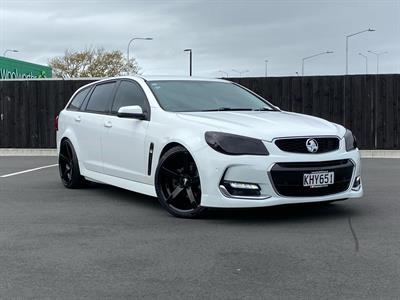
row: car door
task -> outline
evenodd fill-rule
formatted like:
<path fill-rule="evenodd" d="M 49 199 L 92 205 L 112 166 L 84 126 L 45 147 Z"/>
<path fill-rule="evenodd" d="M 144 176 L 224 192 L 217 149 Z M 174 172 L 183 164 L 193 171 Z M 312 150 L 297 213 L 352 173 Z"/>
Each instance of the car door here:
<path fill-rule="evenodd" d="M 138 83 L 132 80 L 122 80 L 117 89 L 111 109 L 111 114 L 104 117 L 105 130 L 103 134 L 103 159 L 104 173 L 117 177 L 139 182 L 144 182 L 147 175 L 147 153 L 145 145 L 146 134 L 149 123 L 150 113 L 150 107 L 148 101 L 144 92 Z M 120 107 L 133 105 L 139 105 L 142 109 L 146 116 L 145 120 L 129 118 L 121 118 L 116 115 Z"/>
<path fill-rule="evenodd" d="M 78 137 L 80 152 L 84 166 L 88 170 L 103 173 L 102 152 L 102 136 L 104 129 L 104 116 L 110 113 L 110 108 L 114 94 L 116 85 L 116 81 L 110 81 L 108 82 L 103 82 L 96 85 L 91 93 L 90 98 L 86 101 L 84 111 L 77 115 L 77 122 L 80 123 L 80 130 L 76 132 Z"/>

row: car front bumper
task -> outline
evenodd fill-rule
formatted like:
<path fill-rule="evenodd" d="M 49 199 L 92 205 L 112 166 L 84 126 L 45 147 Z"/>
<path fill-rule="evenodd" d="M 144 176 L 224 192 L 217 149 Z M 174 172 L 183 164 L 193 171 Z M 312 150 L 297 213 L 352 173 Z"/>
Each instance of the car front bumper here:
<path fill-rule="evenodd" d="M 264 142 L 270 153 L 268 156 L 258 156 L 244 155 L 234 156 L 221 154 L 206 145 L 194 153 L 194 158 L 199 170 L 202 189 L 201 205 L 205 207 L 238 208 L 271 206 L 284 204 L 329 201 L 351 198 L 357 198 L 363 195 L 362 183 L 354 190 L 353 186 L 357 178 L 361 178 L 361 168 L 359 150 L 345 151 L 344 140 L 341 140 L 339 150 L 321 154 L 308 154 L 292 153 L 281 151 L 274 143 Z M 339 191 L 335 190 L 315 193 L 318 188 L 314 188 L 309 196 L 302 186 L 298 186 L 299 193 L 295 195 L 297 187 L 292 187 L 292 192 L 290 196 L 282 194 L 272 177 L 272 169 L 279 163 L 303 163 L 318 166 L 314 168 L 298 169 L 298 176 L 302 177 L 304 173 L 323 171 L 337 171 L 335 166 L 323 167 L 324 163 L 334 161 L 347 161 L 353 166 L 345 187 Z M 231 194 L 220 185 L 224 181 L 255 184 L 260 187 L 260 195 L 254 196 L 237 196 Z"/>

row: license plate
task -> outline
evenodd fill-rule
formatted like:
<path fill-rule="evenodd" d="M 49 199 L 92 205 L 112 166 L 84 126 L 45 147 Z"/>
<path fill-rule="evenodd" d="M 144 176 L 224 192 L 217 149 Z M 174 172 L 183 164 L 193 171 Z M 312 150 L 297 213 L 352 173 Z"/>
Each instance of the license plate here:
<path fill-rule="evenodd" d="M 314 188 L 327 186 L 333 184 L 334 182 L 334 172 L 328 172 L 322 171 L 324 172 L 317 172 L 305 174 L 303 176 L 303 186 L 308 187 Z"/>

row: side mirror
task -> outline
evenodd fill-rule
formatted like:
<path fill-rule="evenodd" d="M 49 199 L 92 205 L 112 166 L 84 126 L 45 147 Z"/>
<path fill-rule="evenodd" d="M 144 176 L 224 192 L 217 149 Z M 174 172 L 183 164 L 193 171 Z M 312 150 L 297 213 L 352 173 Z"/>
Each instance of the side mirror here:
<path fill-rule="evenodd" d="M 117 116 L 121 118 L 130 118 L 135 119 L 144 120 L 146 117 L 141 107 L 137 105 L 132 105 L 134 106 L 126 106 L 120 107 L 118 111 Z"/>

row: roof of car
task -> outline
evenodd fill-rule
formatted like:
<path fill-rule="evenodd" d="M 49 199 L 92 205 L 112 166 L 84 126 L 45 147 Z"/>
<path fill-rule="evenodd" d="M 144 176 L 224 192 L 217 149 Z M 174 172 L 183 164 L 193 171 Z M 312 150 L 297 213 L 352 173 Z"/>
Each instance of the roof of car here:
<path fill-rule="evenodd" d="M 222 82 L 226 82 L 226 80 L 214 78 L 197 77 L 181 76 L 174 76 L 154 75 L 140 75 L 136 76 L 125 76 L 115 77 L 118 78 L 133 78 L 131 79 L 141 78 L 147 81 L 164 81 L 177 80 L 198 81 L 207 81 Z"/>

